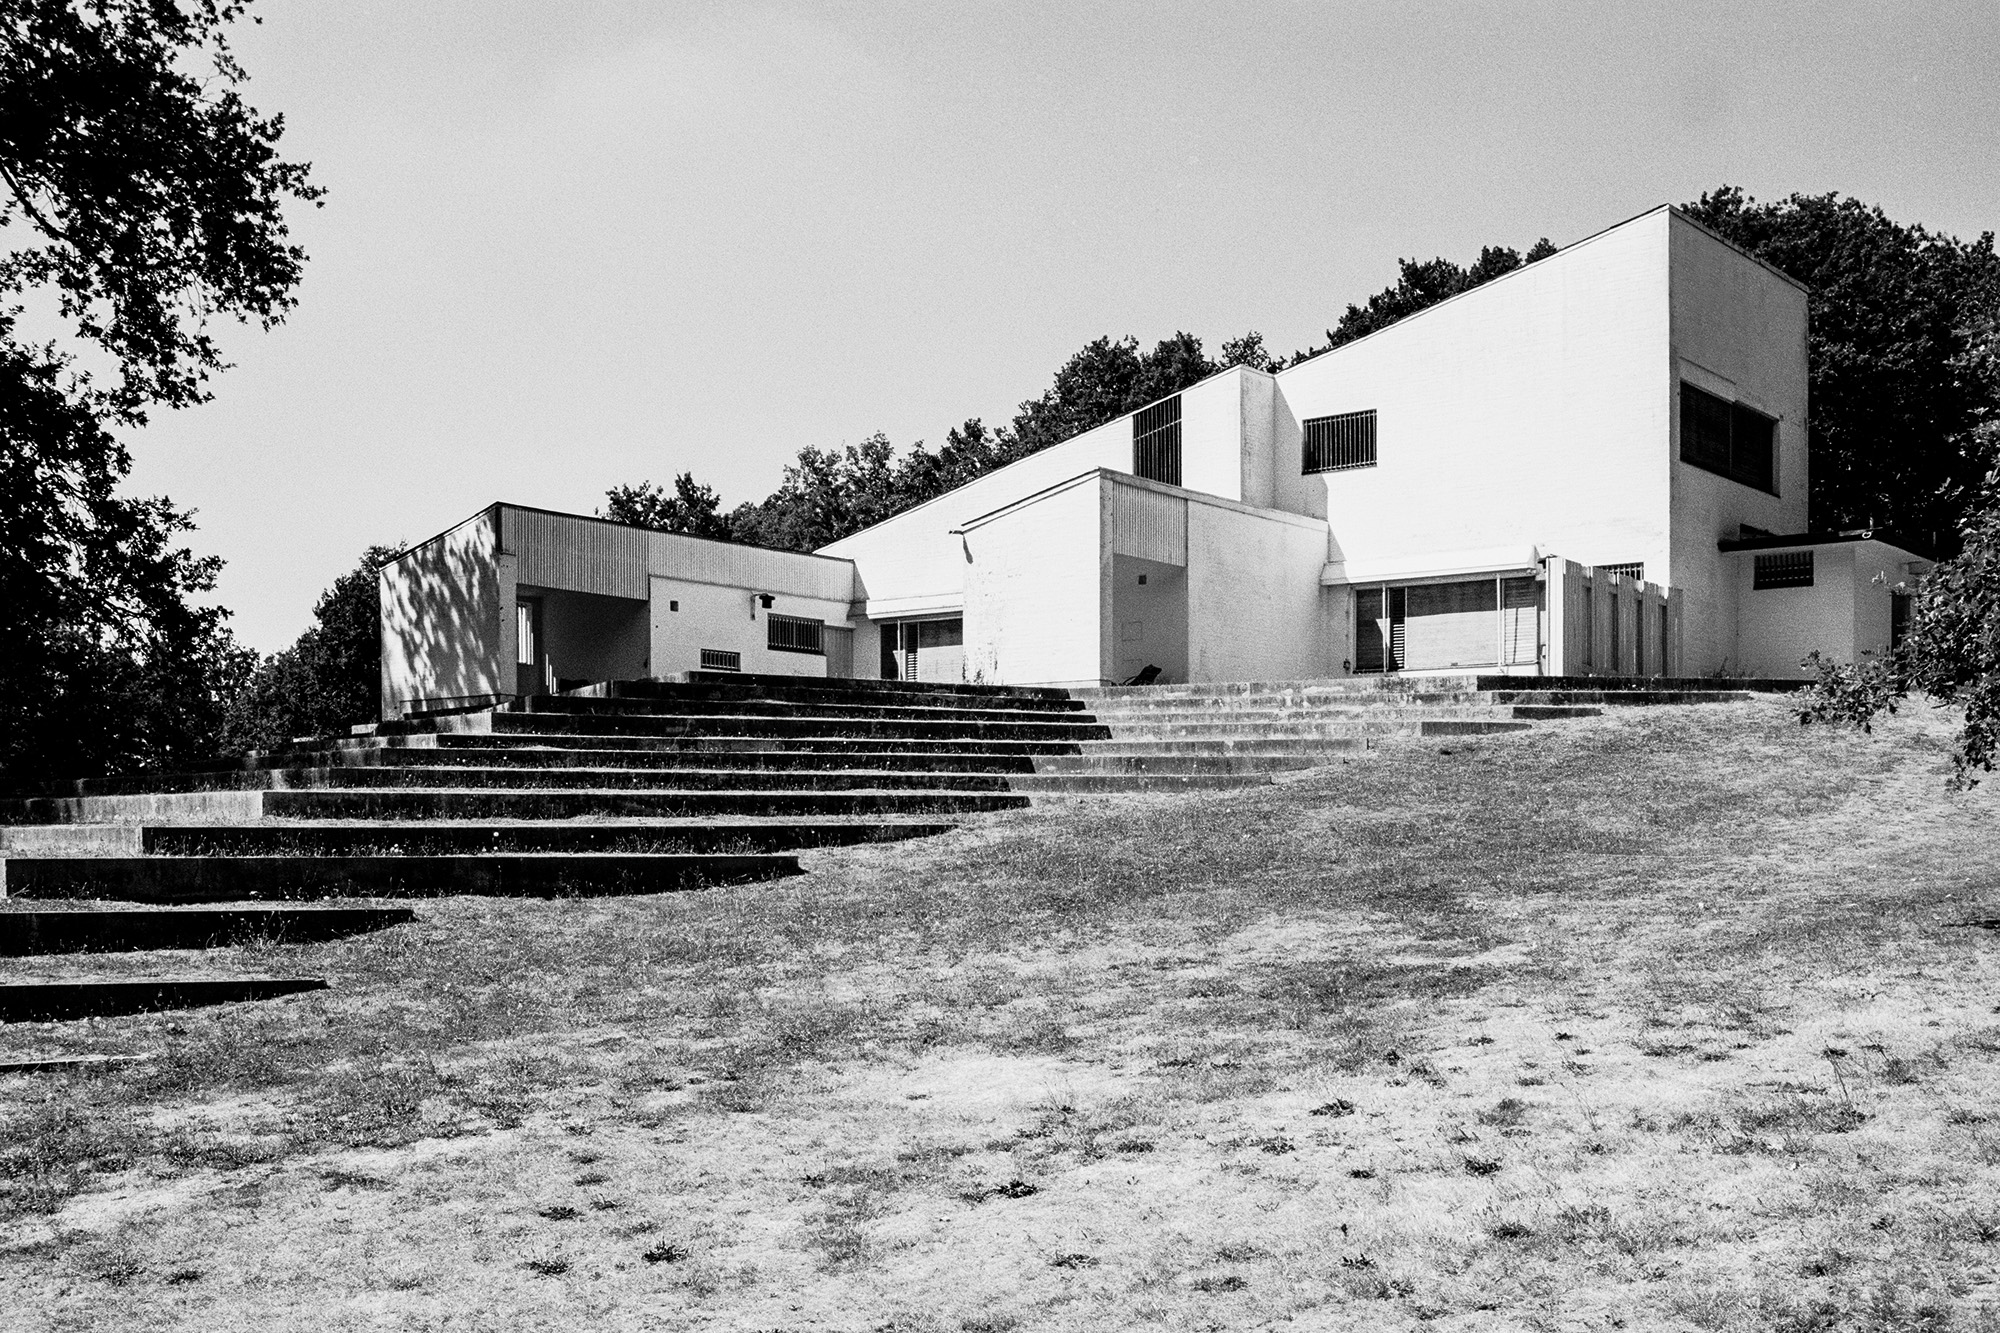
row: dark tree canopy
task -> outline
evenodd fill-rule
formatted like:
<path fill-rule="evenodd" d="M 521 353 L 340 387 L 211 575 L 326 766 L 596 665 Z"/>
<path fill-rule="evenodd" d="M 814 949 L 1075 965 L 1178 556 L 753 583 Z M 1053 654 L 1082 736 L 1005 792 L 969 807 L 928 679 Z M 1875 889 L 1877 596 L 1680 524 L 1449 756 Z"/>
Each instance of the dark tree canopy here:
<path fill-rule="evenodd" d="M 1808 288 L 1812 526 L 1823 530 L 1877 525 L 1898 530 L 1924 546 L 1949 550 L 1993 457 L 1975 428 L 2000 406 L 2000 377 L 1991 348 L 2000 313 L 2000 265 L 1990 232 L 1970 243 L 1889 219 L 1880 208 L 1831 193 L 1760 204 L 1732 186 L 1707 193 L 1685 210 L 1697 220 Z"/>
<path fill-rule="evenodd" d="M 1274 365 L 1255 332 L 1226 344 L 1223 363 L 1209 361 L 1198 338 L 1182 331 L 1144 353 L 1135 338 L 1098 337 L 1080 350 L 1056 373 L 1048 391 L 1022 404 L 1011 424 L 992 431 L 976 418 L 948 432 L 944 446 L 934 451 L 919 442 L 902 458 L 882 433 L 839 450 L 806 446 L 785 470 L 782 484 L 771 496 L 721 515 L 716 494 L 685 472 L 675 478 L 673 495 L 649 482 L 609 489 L 599 516 L 659 530 L 718 537 L 776 549 L 811 551 L 943 494 L 979 476 L 1178 391 L 1232 364 Z"/>
<path fill-rule="evenodd" d="M 1555 253 L 1557 248 L 1545 237 L 1532 244 L 1525 256 L 1509 247 L 1485 247 L 1476 261 L 1468 267 L 1440 257 L 1425 261 L 1401 259 L 1398 283 L 1371 296 L 1364 305 L 1350 304 L 1336 325 L 1327 331 L 1328 343 L 1294 355 L 1293 365 L 1375 332 L 1431 306 Z"/>
<path fill-rule="evenodd" d="M 224 702 L 252 660 L 228 636 L 225 612 L 190 601 L 213 588 L 219 561 L 195 558 L 177 542 L 193 522 L 164 499 L 134 499 L 118 494 L 131 460 L 112 430 L 142 424 L 149 408 L 203 402 L 209 377 L 224 368 L 208 325 L 217 316 L 275 324 L 290 306 L 304 256 L 288 239 L 280 209 L 285 199 L 316 199 L 304 166 L 277 160 L 280 121 L 259 118 L 236 91 L 245 76 L 230 54 L 225 29 L 244 7 L 210 0 L 0 0 L 0 429 L 0 718 L 0 778 L 19 780 L 183 762 L 213 746 Z M 49 326 L 27 324 L 32 307 Z"/>
<path fill-rule="evenodd" d="M 358 565 L 323 592 L 315 606 L 313 623 L 292 646 L 263 661 L 231 701 L 224 731 L 224 749 L 234 753 L 281 748 L 291 740 L 342 735 L 351 724 L 376 719 L 379 707 L 381 619 L 377 567 L 399 553 L 393 547 L 373 546 L 364 553 Z"/>

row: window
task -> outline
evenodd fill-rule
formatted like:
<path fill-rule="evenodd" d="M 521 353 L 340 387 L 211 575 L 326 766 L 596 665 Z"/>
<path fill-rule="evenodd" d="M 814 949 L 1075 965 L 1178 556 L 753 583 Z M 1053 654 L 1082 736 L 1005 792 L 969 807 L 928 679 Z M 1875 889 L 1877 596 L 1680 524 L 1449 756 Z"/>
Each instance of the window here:
<path fill-rule="evenodd" d="M 1732 403 L 1684 382 L 1681 386 L 1680 460 L 1756 489 L 1775 494 L 1775 420 L 1740 403 Z"/>
<path fill-rule="evenodd" d="M 517 637 L 517 665 L 534 667 L 538 662 L 537 626 L 539 619 L 537 602 L 521 601 L 517 603 L 516 633 Z"/>
<path fill-rule="evenodd" d="M 1303 424 L 1303 446 L 1302 475 L 1373 466 L 1377 463 L 1376 428 L 1376 411 L 1371 409 L 1306 420 Z"/>
<path fill-rule="evenodd" d="M 767 646 L 771 651 L 824 655 L 824 621 L 769 613 L 766 617 L 767 629 Z"/>
<path fill-rule="evenodd" d="M 1635 582 L 1644 582 L 1644 562 L 1629 562 L 1617 564 L 1600 565 L 1595 568 L 1601 573 L 1629 579 Z"/>
<path fill-rule="evenodd" d="M 1814 586 L 1814 551 L 1799 551 L 1757 555 L 1754 559 L 1753 590 Z"/>
<path fill-rule="evenodd" d="M 1900 648 L 1909 630 L 1913 600 L 1913 594 L 1902 592 L 1892 593 L 1891 608 L 1890 647 L 1892 651 Z"/>
<path fill-rule="evenodd" d="M 1670 630 L 1669 609 L 1666 603 L 1662 602 L 1659 607 L 1659 615 L 1660 651 L 1657 665 L 1658 674 L 1665 675 L 1670 671 Z"/>
<path fill-rule="evenodd" d="M 1622 670 L 1621 648 L 1620 597 L 1615 593 L 1610 593 L 1608 601 L 1608 628 L 1609 634 L 1608 645 L 1609 669 L 1612 674 L 1617 674 Z"/>
<path fill-rule="evenodd" d="M 1181 484 L 1181 398 L 1176 395 L 1133 414 L 1133 473 L 1141 477 L 1176 486 Z"/>
<path fill-rule="evenodd" d="M 1356 621 L 1354 670 L 1358 673 L 1374 674 L 1401 670 L 1405 639 L 1406 597 L 1404 588 L 1362 588 L 1355 592 Z"/>
<path fill-rule="evenodd" d="M 739 672 L 741 668 L 741 658 L 739 652 L 704 648 L 700 650 L 700 670 Z"/>

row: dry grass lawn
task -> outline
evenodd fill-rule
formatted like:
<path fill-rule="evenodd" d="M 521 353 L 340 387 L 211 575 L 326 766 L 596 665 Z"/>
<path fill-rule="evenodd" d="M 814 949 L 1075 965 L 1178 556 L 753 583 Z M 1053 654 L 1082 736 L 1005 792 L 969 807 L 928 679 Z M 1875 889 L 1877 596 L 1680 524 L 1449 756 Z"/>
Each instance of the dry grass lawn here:
<path fill-rule="evenodd" d="M 981 1331 L 1069 1328 L 2000 1330 L 2000 933 L 1951 924 L 2000 914 L 2000 783 L 1947 792 L 1947 721 L 1918 707 L 1870 735 L 1797 728 L 1775 701 L 1739 707 L 1648 710 L 1483 741 L 1407 743 L 1269 788 L 1215 798 L 1123 798 L 1033 809 L 922 843 L 814 853 L 802 880 L 649 899 L 424 903 L 419 924 L 333 945 L 225 950 L 200 966 L 325 974 L 329 993 L 176 1015 L 0 1029 L 5 1051 L 151 1052 L 152 1061 L 92 1075 L 0 1077 L 0 1310 L 7 1329 L 687 1329 Z M 75 971 L 77 960 L 21 960 L 13 975 Z M 98 971 L 160 968 L 138 956 L 95 960 Z"/>

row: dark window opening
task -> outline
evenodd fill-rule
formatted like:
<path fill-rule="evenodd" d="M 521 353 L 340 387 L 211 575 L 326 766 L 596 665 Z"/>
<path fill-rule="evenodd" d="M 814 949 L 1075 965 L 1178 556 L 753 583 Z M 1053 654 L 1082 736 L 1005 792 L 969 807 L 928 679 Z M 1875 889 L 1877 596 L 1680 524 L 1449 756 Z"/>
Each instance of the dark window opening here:
<path fill-rule="evenodd" d="M 1302 475 L 1372 466 L 1377 464 L 1376 410 L 1361 411 L 1310 419 L 1303 423 L 1303 446 Z"/>
<path fill-rule="evenodd" d="M 823 632 L 825 623 L 821 620 L 771 614 L 766 616 L 767 630 L 767 647 L 773 651 L 824 655 Z"/>
<path fill-rule="evenodd" d="M 1401 671 L 1406 637 L 1406 596 L 1404 588 L 1377 588 L 1356 590 L 1355 672 L 1360 675 Z"/>
<path fill-rule="evenodd" d="M 1762 491 L 1775 494 L 1775 420 L 1740 403 L 1733 403 L 1684 382 L 1681 386 L 1680 460 Z"/>
<path fill-rule="evenodd" d="M 737 672 L 741 671 L 741 656 L 739 652 L 704 648 L 700 650 L 700 669 L 704 670 Z"/>
<path fill-rule="evenodd" d="M 1814 586 L 1814 551 L 1806 550 L 1754 556 L 1753 589 L 1758 590 Z"/>
<path fill-rule="evenodd" d="M 1893 652 L 1901 647 L 1909 631 L 1912 610 L 1914 599 L 1912 594 L 1902 592 L 1892 593 L 1891 607 L 1890 648 Z"/>
<path fill-rule="evenodd" d="M 1137 476 L 1175 486 L 1181 485 L 1181 397 L 1176 395 L 1133 414 L 1133 471 Z"/>

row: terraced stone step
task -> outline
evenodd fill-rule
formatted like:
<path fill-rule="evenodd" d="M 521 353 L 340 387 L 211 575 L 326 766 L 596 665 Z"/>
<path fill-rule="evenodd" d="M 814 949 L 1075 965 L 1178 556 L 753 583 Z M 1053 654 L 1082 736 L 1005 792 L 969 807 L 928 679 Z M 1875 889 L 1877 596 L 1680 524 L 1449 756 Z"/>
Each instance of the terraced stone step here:
<path fill-rule="evenodd" d="M 376 931 L 414 920 L 414 912 L 406 908 L 356 907 L 171 908 L 74 910 L 0 910 L 0 956 L 14 957 L 68 953 L 211 948 L 264 940 L 292 943 L 321 942 Z"/>
<path fill-rule="evenodd" d="M 1364 753 L 1370 748 L 1370 737 L 1345 735 L 1310 737 L 1273 737 L 1252 731 L 1236 735 L 1169 739 L 1148 737 L 1139 729 L 1133 729 L 1139 733 L 1107 741 L 1086 742 L 1075 752 L 1082 756 L 1105 755 L 1219 755 L 1324 757 Z"/>
<path fill-rule="evenodd" d="M 1498 734 L 1531 730 L 1531 723 L 1524 721 L 1483 721 L 1437 720 L 1421 722 L 1420 735 L 1427 737 L 1447 737 Z"/>
<path fill-rule="evenodd" d="M 1555 720 L 1574 719 L 1603 716 L 1602 707 L 1543 704 L 1522 704 L 1513 706 L 1511 713 L 1514 718 L 1526 720 Z"/>
<path fill-rule="evenodd" d="M 1232 773 L 1059 773 L 1014 779 L 1016 789 L 1037 795 L 1060 794 L 1158 793 L 1231 790 L 1272 784 L 1272 776 L 1268 771 Z"/>
<path fill-rule="evenodd" d="M 838 694 L 856 694 L 871 697 L 904 698 L 932 696 L 997 703 L 1009 700 L 1066 702 L 1074 696 L 1072 691 L 1058 687 L 1000 685 L 851 678 L 832 678 L 753 673 L 688 671 L 657 680 L 613 682 L 620 690 L 642 693 L 694 687 L 739 691 L 763 691 L 787 694 L 820 691 Z"/>
<path fill-rule="evenodd" d="M 1064 722 L 1083 714 L 1082 705 L 1066 700 L 1061 707 L 1011 708 L 998 709 L 807 698 L 764 698 L 729 700 L 695 697 L 596 697 L 573 695 L 537 696 L 506 707 L 503 711 L 536 715 L 660 717 L 756 718 L 841 722 L 856 720 L 911 721 L 949 724 L 984 723 Z"/>
<path fill-rule="evenodd" d="M 339 748 L 312 755 L 316 766 L 423 768 L 621 769 L 671 771 L 694 769 L 803 770 L 864 768 L 872 771 L 994 773 L 1033 771 L 1032 755 L 981 753 L 942 748 L 924 753 L 890 748 L 864 751 L 775 749 L 762 742 L 750 742 L 767 748 L 678 750 L 637 750 L 492 746 Z M 258 757 L 257 768 L 302 766 L 280 761 L 300 759 L 300 755 Z M 1049 746 L 1056 750 L 1075 747 Z"/>
<path fill-rule="evenodd" d="M 253 976 L 229 977 L 182 977 L 0 983 L 0 1022 L 61 1021 L 210 1006 L 224 1003 L 265 1000 L 328 988 L 320 978 Z"/>
<path fill-rule="evenodd" d="M 1101 737 L 1104 728 L 1092 722 L 950 722 L 895 720 L 728 717 L 693 715 L 665 717 L 498 712 L 439 718 L 436 729 L 441 732 L 557 735 L 728 736 L 781 738 L 798 737 L 868 739 L 1007 740 L 1077 740 Z"/>
<path fill-rule="evenodd" d="M 210 773 L 147 775 L 88 781 L 82 795 L 115 795 L 163 791 L 241 790 L 266 791 L 306 791 L 402 788 L 471 790 L 506 789 L 674 792 L 900 790 L 1005 791 L 1007 775 L 993 772 L 886 771 L 869 768 L 671 769 L 637 768 L 401 766 L 345 766 L 322 768 L 232 770 Z"/>
<path fill-rule="evenodd" d="M 1070 752 L 1091 738 L 1051 740 L 1004 740 L 957 738 L 862 738 L 831 736 L 757 737 L 730 735 L 672 736 L 564 734 L 527 734 L 470 732 L 359 739 L 342 743 L 340 749 L 414 751 L 494 748 L 533 751 L 591 750 L 670 754 L 749 753 L 796 754 L 961 754 L 1024 755 Z"/>
<path fill-rule="evenodd" d="M 1055 757 L 1034 761 L 1037 776 L 1066 775 L 1186 776 L 1267 774 L 1277 771 L 1298 771 L 1316 766 L 1322 760 L 1312 755 L 1228 755 L 1149 754 L 1139 755 L 1093 754 Z M 1008 781 L 1013 790 L 1037 790 L 1036 785 L 1016 776 Z"/>
<path fill-rule="evenodd" d="M 1746 702 L 1755 697 L 1751 692 L 1727 690 L 1643 690 L 1623 691 L 1585 690 L 1536 690 L 1532 691 L 1500 690 L 1492 692 L 1494 703 L 1528 705 L 1687 705 Z"/>
<path fill-rule="evenodd" d="M 780 878 L 802 873 L 796 856 L 783 854 L 628 855 L 596 854 L 544 854 L 325 856 L 266 855 L 14 858 L 6 864 L 9 897 L 39 899 L 89 898 L 152 903 L 190 903 L 338 898 L 465 895 L 519 897 L 599 896 L 652 894 Z"/>
<path fill-rule="evenodd" d="M 70 824 L 0 828 L 0 852 L 8 856 L 140 856 L 144 855 L 299 856 L 644 853 L 648 854 L 777 852 L 893 841 L 940 835 L 957 826 L 947 822 L 867 819 L 719 820 L 625 822 L 593 820 L 554 823 L 450 823 L 434 821 L 399 821 L 375 824 L 280 822 L 257 824 Z"/>
<path fill-rule="evenodd" d="M 270 819 L 317 820 L 516 820 L 740 818 L 789 819 L 824 817 L 957 815 L 1020 808 L 1026 799 L 1008 793 L 923 790 L 863 792 L 829 791 L 664 792 L 604 790 L 551 791 L 393 790 L 234 791 L 40 798 L 0 803 L 0 823 L 29 824 L 124 822 L 183 823 L 254 823 Z"/>

